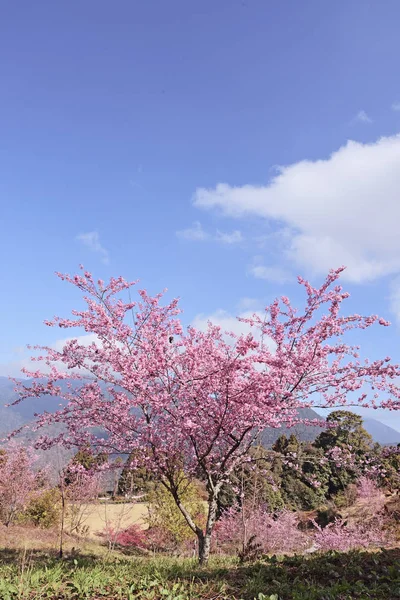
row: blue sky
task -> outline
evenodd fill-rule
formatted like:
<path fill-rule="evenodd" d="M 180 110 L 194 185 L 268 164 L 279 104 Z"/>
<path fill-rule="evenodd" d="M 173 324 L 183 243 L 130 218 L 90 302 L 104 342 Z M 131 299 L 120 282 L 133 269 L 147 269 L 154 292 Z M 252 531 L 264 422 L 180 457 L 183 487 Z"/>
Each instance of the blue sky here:
<path fill-rule="evenodd" d="M 258 0 L 111 2 L 98 0 L 56 2 L 5 2 L 0 23 L 1 82 L 0 143 L 1 250 L 3 259 L 0 271 L 2 328 L 0 347 L 0 374 L 14 374 L 26 357 L 21 349 L 28 343 L 57 343 L 57 332 L 44 327 L 41 322 L 55 314 L 65 314 L 80 301 L 74 291 L 53 276 L 55 270 L 74 272 L 80 263 L 102 278 L 120 274 L 130 279 L 138 279 L 153 293 L 167 286 L 173 296 L 181 295 L 186 321 L 200 323 L 208 316 L 228 324 L 234 315 L 258 308 L 281 292 L 301 301 L 294 277 L 298 272 L 318 283 L 329 268 L 347 263 L 346 288 L 353 294 L 348 309 L 361 313 L 379 313 L 393 321 L 393 328 L 367 332 L 362 342 L 367 356 L 391 355 L 400 362 L 399 341 L 400 306 L 400 236 L 396 235 L 400 218 L 400 82 L 398 62 L 400 6 L 397 1 L 273 2 Z M 400 415 L 380 415 L 380 419 L 400 429 Z"/>

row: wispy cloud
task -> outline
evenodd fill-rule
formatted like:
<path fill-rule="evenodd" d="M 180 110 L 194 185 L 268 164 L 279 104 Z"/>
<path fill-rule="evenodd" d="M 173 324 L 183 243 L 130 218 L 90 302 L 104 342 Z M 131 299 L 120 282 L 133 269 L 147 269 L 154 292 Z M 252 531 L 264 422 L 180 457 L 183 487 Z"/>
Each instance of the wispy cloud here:
<path fill-rule="evenodd" d="M 368 115 L 365 110 L 360 110 L 357 114 L 355 118 L 355 122 L 356 121 L 364 123 L 371 123 L 373 122 L 371 118 Z"/>
<path fill-rule="evenodd" d="M 396 276 L 391 283 L 390 288 L 390 294 L 389 298 L 391 311 L 394 314 L 397 321 L 400 325 L 400 276 Z"/>
<path fill-rule="evenodd" d="M 283 284 L 292 281 L 293 279 L 292 275 L 285 269 L 278 266 L 267 266 L 260 264 L 253 264 L 249 269 L 249 273 L 258 279 L 261 279 L 280 284 Z"/>
<path fill-rule="evenodd" d="M 215 235 L 215 240 L 225 244 L 233 244 L 238 243 L 243 241 L 243 237 L 240 231 L 239 230 L 235 230 L 230 233 L 224 232 L 217 230 L 216 237 Z"/>
<path fill-rule="evenodd" d="M 393 111 L 400 111 L 400 102 L 394 102 L 391 107 Z"/>
<path fill-rule="evenodd" d="M 37 349 L 33 350 L 23 347 L 17 347 L 12 351 L 11 358 L 8 362 L 0 363 L 0 376 L 24 378 L 26 376 L 22 373 L 22 369 L 29 371 L 34 371 L 39 370 L 44 373 L 49 373 L 51 367 L 43 361 L 38 359 L 38 354 L 44 354 Z M 75 337 L 59 339 L 47 345 L 61 353 L 66 343 L 73 339 L 77 340 L 78 344 L 87 347 L 93 343 L 101 347 L 101 342 L 96 334 L 91 333 Z M 79 368 L 71 370 L 67 365 L 57 360 L 56 366 L 62 372 L 79 372 Z M 35 362 L 32 362 L 32 357 L 35 357 Z M 3 406 L 0 398 L 0 408 Z"/>
<path fill-rule="evenodd" d="M 100 241 L 99 233 L 97 231 L 88 232 L 79 234 L 76 238 L 79 241 L 85 246 L 92 251 L 100 255 L 101 259 L 104 264 L 109 264 L 110 260 L 108 251 L 103 247 Z"/>
<path fill-rule="evenodd" d="M 191 227 L 176 232 L 177 236 L 183 239 L 191 241 L 204 241 L 209 239 L 209 235 L 204 231 L 200 222 L 196 220 Z"/>
<path fill-rule="evenodd" d="M 195 221 L 191 227 L 177 231 L 176 234 L 179 238 L 191 241 L 216 241 L 225 244 L 230 245 L 241 242 L 244 240 L 243 236 L 239 230 L 235 230 L 231 232 L 224 232 L 217 230 L 215 235 L 206 232 L 199 221 Z"/>

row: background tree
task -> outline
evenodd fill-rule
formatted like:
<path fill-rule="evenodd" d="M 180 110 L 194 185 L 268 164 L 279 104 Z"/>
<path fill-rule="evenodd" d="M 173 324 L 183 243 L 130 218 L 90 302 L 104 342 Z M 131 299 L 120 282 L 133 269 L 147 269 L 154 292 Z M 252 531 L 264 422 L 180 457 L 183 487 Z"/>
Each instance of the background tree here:
<path fill-rule="evenodd" d="M 314 509 L 324 502 L 328 486 L 329 474 L 329 469 L 323 461 L 324 456 L 322 451 L 316 448 L 310 442 L 302 443 L 292 434 L 288 439 L 284 434 L 273 445 L 274 456 L 273 461 L 273 472 L 276 479 L 279 483 L 282 500 L 287 507 L 292 509 L 309 510 Z"/>
<path fill-rule="evenodd" d="M 279 477 L 274 477 L 273 466 L 274 457 L 272 452 L 259 445 L 257 445 L 249 449 L 248 456 L 248 461 L 243 463 L 236 469 L 233 472 L 228 483 L 224 484 L 220 495 L 218 507 L 220 515 L 229 508 L 233 506 L 241 506 L 245 500 L 248 506 L 255 508 L 261 506 L 266 507 L 270 511 L 274 511 L 283 508 L 284 502 L 281 494 Z"/>
<path fill-rule="evenodd" d="M 25 518 L 30 522 L 35 525 L 42 528 L 47 529 L 59 524 L 61 516 L 61 501 L 60 490 L 56 488 L 48 488 L 34 495 L 29 502 L 24 513 Z"/>
<path fill-rule="evenodd" d="M 141 289 L 139 302 L 124 302 L 121 297 L 132 285 L 121 278 L 95 282 L 89 272 L 73 276 L 59 275 L 84 293 L 88 308 L 73 312 L 73 319 L 57 317 L 46 324 L 63 328 L 78 328 L 94 335 L 97 341 L 87 346 L 74 339 L 69 339 L 61 351 L 44 348 L 47 371 L 27 372 L 36 381 L 31 385 L 20 384 L 20 399 L 47 394 L 63 398 L 64 406 L 54 413 L 41 414 L 37 423 L 38 428 L 54 422 L 63 422 L 67 430 L 52 440 L 45 437 L 39 443 L 45 449 L 58 442 L 80 446 L 88 444 L 99 452 L 130 455 L 133 450 L 138 450 L 137 461 L 147 465 L 167 489 L 198 540 L 200 563 L 207 561 L 222 488 L 232 474 L 247 458 L 247 453 L 264 428 L 301 423 L 297 409 L 317 404 L 327 407 L 355 403 L 365 405 L 378 399 L 365 393 L 371 386 L 383 392 L 381 406 L 399 408 L 400 391 L 396 384 L 400 371 L 388 358 L 368 362 L 358 359 L 358 349 L 345 343 L 342 337 L 354 328 L 365 329 L 376 323 L 386 326 L 387 322 L 375 316 L 341 316 L 340 307 L 348 296 L 336 282 L 343 268 L 331 272 L 318 290 L 299 277 L 299 282 L 306 291 L 306 307 L 299 313 L 285 296 L 266 307 L 265 316 L 243 319 L 255 335 L 224 335 L 220 328 L 210 324 L 204 333 L 190 327 L 185 332 L 178 318 L 178 300 L 162 305 L 160 295 L 152 297 Z M 200 471 L 207 487 L 208 511 L 205 527 L 200 527 L 182 499 L 179 486 L 181 470 L 187 478 L 195 478 Z M 72 376 L 79 383 L 65 391 L 60 388 L 59 381 Z"/>
<path fill-rule="evenodd" d="M 367 456 L 372 455 L 373 449 L 373 440 L 369 433 L 364 429 L 362 417 L 349 411 L 339 410 L 329 414 L 327 418 L 327 423 L 330 427 L 319 435 L 315 441 L 314 446 L 323 450 L 326 456 L 331 456 L 332 460 L 330 461 L 331 469 L 328 492 L 332 496 L 345 489 L 349 484 L 354 482 L 370 461 L 366 461 Z M 339 449 L 343 452 L 338 458 L 336 462 L 332 453 L 335 449 Z M 341 461 L 341 456 L 348 456 L 347 460 Z"/>
<path fill-rule="evenodd" d="M 46 480 L 43 472 L 35 472 L 34 468 L 35 456 L 25 448 L 15 445 L 9 445 L 9 447 L 0 451 L 0 517 L 2 522 L 7 526 L 14 522 L 17 516 L 25 509 L 36 493 L 44 487 Z"/>
<path fill-rule="evenodd" d="M 154 486 L 154 476 L 151 470 L 147 467 L 136 460 L 138 453 L 135 449 L 127 459 L 120 476 L 118 483 L 118 494 L 126 496 L 133 496 L 148 493 Z"/>
<path fill-rule="evenodd" d="M 351 446 L 354 454 L 363 454 L 371 450 L 373 444 L 373 440 L 371 436 L 363 427 L 363 420 L 361 416 L 350 411 L 341 410 L 337 410 L 330 413 L 326 420 L 328 428 L 319 435 L 315 441 L 315 446 L 320 447 L 326 451 L 338 446 L 347 447 Z"/>
<path fill-rule="evenodd" d="M 65 475 L 65 485 L 67 486 L 72 485 L 82 472 L 90 473 L 90 472 L 95 471 L 106 463 L 108 459 L 107 453 L 95 453 L 88 443 L 79 449 L 70 462 L 66 467 L 64 471 Z"/>

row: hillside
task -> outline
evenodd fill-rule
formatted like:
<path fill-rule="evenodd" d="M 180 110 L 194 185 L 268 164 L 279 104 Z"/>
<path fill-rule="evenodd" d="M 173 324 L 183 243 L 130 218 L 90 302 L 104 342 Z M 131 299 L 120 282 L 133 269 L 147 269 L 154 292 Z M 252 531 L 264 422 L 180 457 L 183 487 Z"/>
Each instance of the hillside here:
<path fill-rule="evenodd" d="M 290 428 L 286 427 L 276 428 L 266 428 L 263 433 L 261 439 L 263 446 L 267 447 L 271 447 L 274 443 L 281 435 L 285 435 L 288 437 L 293 434 L 302 441 L 314 441 L 323 429 L 323 427 L 317 426 L 310 426 L 303 424 L 299 424 Z M 316 420 L 323 420 L 323 418 L 313 410 L 309 408 L 305 408 L 298 411 L 301 419 Z"/>
<path fill-rule="evenodd" d="M 385 424 L 377 420 L 367 418 L 363 420 L 364 427 L 373 438 L 375 442 L 377 442 L 383 445 L 396 445 L 400 443 L 400 432 Z"/>

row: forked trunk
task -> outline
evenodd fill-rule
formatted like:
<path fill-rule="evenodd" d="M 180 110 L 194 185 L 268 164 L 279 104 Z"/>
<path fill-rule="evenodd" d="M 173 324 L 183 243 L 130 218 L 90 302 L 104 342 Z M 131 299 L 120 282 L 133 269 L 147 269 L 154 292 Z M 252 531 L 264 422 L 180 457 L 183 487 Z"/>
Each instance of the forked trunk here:
<path fill-rule="evenodd" d="M 165 486 L 173 496 L 177 506 L 181 512 L 190 528 L 196 535 L 198 539 L 198 554 L 199 564 L 202 565 L 206 564 L 209 558 L 211 546 L 211 537 L 213 529 L 217 519 L 217 510 L 218 506 L 217 501 L 221 488 L 221 482 L 214 486 L 213 486 L 209 493 L 207 523 L 204 531 L 197 525 L 186 508 L 183 504 L 179 496 L 178 491 L 171 477 L 168 482 L 169 486 L 164 483 Z"/>

